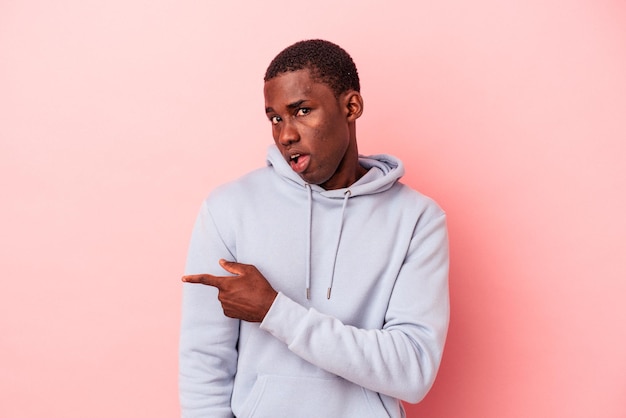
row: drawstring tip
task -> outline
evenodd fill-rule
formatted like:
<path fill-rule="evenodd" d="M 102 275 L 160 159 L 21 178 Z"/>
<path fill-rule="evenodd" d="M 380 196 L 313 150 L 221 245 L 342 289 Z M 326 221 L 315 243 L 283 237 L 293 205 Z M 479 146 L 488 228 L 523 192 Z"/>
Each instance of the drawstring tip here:
<path fill-rule="evenodd" d="M 331 293 L 331 288 L 329 287 L 327 291 L 327 299 L 330 299 Z"/>
<path fill-rule="evenodd" d="M 309 300 L 310 298 L 310 288 L 307 287 L 306 290 L 306 299 Z"/>

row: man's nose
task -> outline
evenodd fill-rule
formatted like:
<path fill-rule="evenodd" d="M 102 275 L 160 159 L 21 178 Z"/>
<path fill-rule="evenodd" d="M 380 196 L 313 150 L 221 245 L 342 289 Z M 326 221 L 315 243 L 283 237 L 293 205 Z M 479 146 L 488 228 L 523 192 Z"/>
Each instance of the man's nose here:
<path fill-rule="evenodd" d="M 295 126 L 291 123 L 287 121 L 283 121 L 279 134 L 278 140 L 280 144 L 286 146 L 298 141 L 300 140 L 299 134 Z"/>

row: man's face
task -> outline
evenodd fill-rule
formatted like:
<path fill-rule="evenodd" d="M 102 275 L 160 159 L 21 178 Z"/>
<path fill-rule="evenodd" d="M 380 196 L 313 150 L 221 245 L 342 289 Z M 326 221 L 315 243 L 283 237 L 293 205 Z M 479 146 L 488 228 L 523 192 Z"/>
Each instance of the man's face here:
<path fill-rule="evenodd" d="M 336 98 L 330 87 L 311 78 L 309 70 L 305 69 L 292 72 L 286 72 L 266 82 L 264 88 L 266 113 L 272 125 L 273 138 L 278 148 L 291 167 L 302 179 L 311 184 L 316 184 L 328 190 L 346 187 L 345 180 L 351 173 L 345 173 L 351 165 L 345 163 L 351 139 L 347 106 L 343 105 L 344 97 Z"/>

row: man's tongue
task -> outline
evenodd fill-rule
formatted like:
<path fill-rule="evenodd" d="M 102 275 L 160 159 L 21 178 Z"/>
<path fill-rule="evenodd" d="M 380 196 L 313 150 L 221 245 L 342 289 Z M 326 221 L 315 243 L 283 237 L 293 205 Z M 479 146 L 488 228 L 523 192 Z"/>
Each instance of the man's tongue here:
<path fill-rule="evenodd" d="M 309 155 L 301 155 L 296 158 L 290 159 L 289 163 L 292 169 L 293 170 L 297 173 L 301 173 L 306 170 L 308 166 L 310 158 Z"/>

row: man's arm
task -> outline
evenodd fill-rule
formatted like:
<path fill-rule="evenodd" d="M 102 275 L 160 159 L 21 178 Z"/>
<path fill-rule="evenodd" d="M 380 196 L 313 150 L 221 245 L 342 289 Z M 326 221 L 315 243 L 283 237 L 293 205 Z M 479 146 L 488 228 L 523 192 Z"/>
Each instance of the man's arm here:
<path fill-rule="evenodd" d="M 250 274 L 237 277 L 221 277 L 209 274 L 203 274 L 184 277 L 184 281 L 207 284 L 219 288 L 221 301 L 230 316 L 258 321 L 262 319 L 260 327 L 288 345 L 290 350 L 312 364 L 371 390 L 411 402 L 417 402 L 425 396 L 434 381 L 442 355 L 449 319 L 448 274 L 449 255 L 445 217 L 443 214 L 416 230 L 389 302 L 383 330 L 367 330 L 345 325 L 335 318 L 301 306 L 280 292 L 267 312 L 263 301 L 272 293 L 246 291 L 249 285 L 264 287 L 263 282 L 267 283 L 255 267 L 234 263 L 225 263 L 231 267 L 247 266 Z"/>
<path fill-rule="evenodd" d="M 448 270 L 449 258 L 445 216 L 441 215 L 416 231 L 391 296 L 385 317 L 385 323 L 382 329 L 361 329 L 343 324 L 337 319 L 312 309 L 306 309 L 282 294 L 278 296 L 260 327 L 288 345 L 289 349 L 297 355 L 323 369 L 368 389 L 409 402 L 419 402 L 426 394 L 434 382 L 440 362 L 446 337 L 449 318 Z"/>
<path fill-rule="evenodd" d="M 199 417 L 233 417 L 230 404 L 234 377 L 237 364 L 237 344 L 239 325 L 239 320 L 226 317 L 217 298 L 217 290 L 212 287 L 184 283 L 183 288 L 182 319 L 181 326 L 179 360 L 179 391 L 182 414 L 184 418 Z M 214 272 L 221 270 L 217 264 L 218 259 L 233 256 L 222 241 L 205 203 L 195 223 L 188 253 L 185 273 Z"/>

